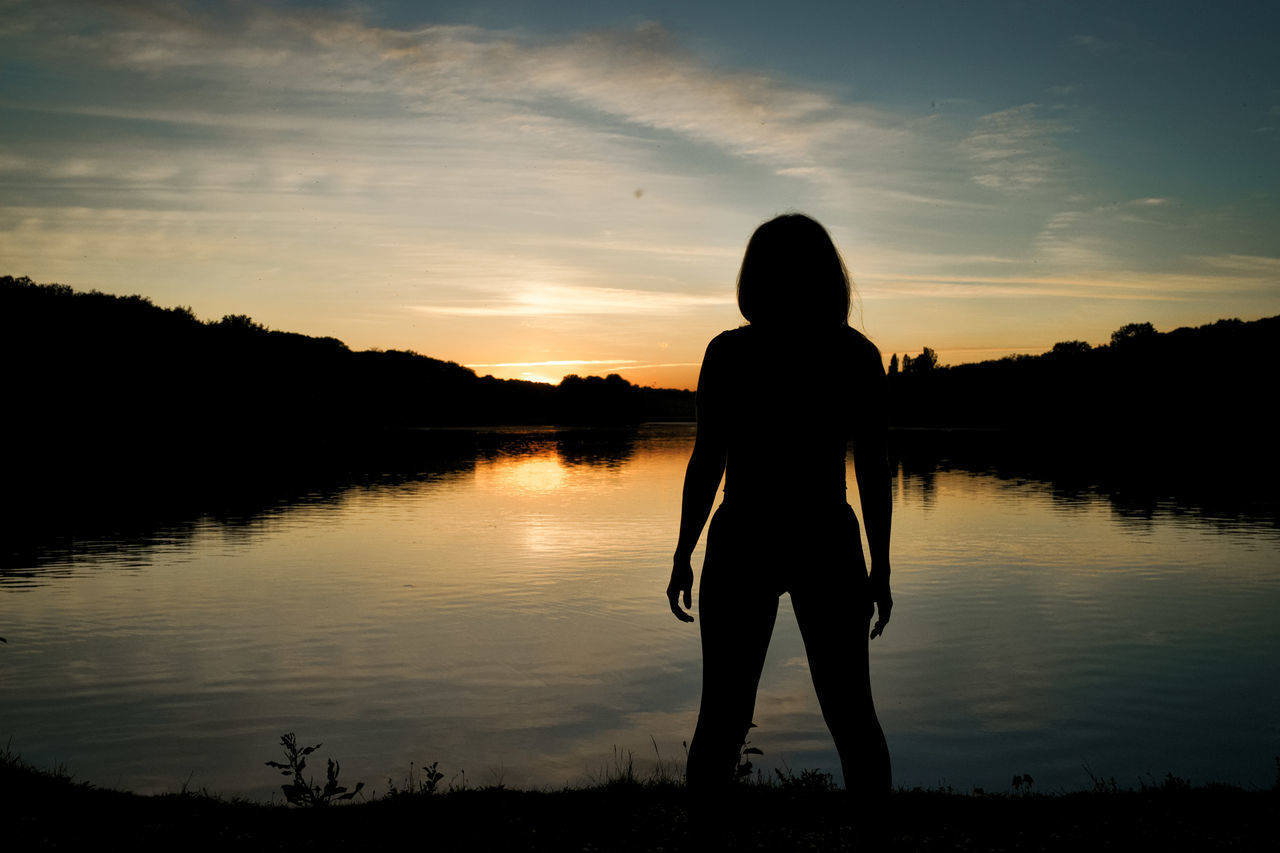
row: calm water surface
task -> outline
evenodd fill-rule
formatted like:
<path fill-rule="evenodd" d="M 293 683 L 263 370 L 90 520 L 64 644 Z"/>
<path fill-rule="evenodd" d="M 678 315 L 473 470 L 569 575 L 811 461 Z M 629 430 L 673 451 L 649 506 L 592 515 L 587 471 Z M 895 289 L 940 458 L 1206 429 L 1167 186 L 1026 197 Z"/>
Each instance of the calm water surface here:
<path fill-rule="evenodd" d="M 692 432 L 686 427 L 651 427 L 604 448 L 553 433 L 515 434 L 447 471 L 402 482 L 354 485 L 233 521 L 208 518 L 139 539 L 105 538 L 45 551 L 0 578 L 0 737 L 33 765 L 63 764 L 80 779 L 149 793 L 191 788 L 268 798 L 277 790 L 274 773 L 263 765 L 286 730 L 341 761 L 343 777 L 384 791 L 388 777 L 402 783 L 410 766 L 438 761 L 447 778 L 476 785 L 553 786 L 587 781 L 613 766 L 615 751 L 632 751 L 642 768 L 656 756 L 681 762 L 698 703 L 700 669 L 697 630 L 672 618 L 663 599 Z M 1048 485 L 947 469 L 907 475 L 895 479 L 893 622 L 871 648 L 874 690 L 900 784 L 1004 790 L 1013 774 L 1032 774 L 1040 790 L 1087 788 L 1090 772 L 1129 785 L 1170 772 L 1197 781 L 1270 786 L 1280 745 L 1280 540 L 1274 524 L 1202 517 L 1172 505 L 1132 518 L 1100 495 L 1057 496 Z M 762 683 L 752 740 L 767 767 L 839 769 L 810 685 L 801 640 L 785 598 Z"/>

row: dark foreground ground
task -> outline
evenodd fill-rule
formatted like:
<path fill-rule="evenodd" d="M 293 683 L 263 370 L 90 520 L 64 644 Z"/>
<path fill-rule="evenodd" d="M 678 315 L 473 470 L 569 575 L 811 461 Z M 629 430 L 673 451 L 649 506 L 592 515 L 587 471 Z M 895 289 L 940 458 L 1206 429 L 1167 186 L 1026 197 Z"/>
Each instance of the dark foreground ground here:
<path fill-rule="evenodd" d="M 498 788 L 398 795 L 322 808 L 295 808 L 231 801 L 200 795 L 141 796 L 95 788 L 9 760 L 0 764 L 0 796 L 4 850 L 346 850 L 497 851 L 866 850 L 887 851 L 1280 850 L 1280 793 L 1220 787 L 1191 788 L 1177 779 L 1138 791 L 1103 790 L 1070 794 L 959 795 L 946 791 L 899 791 L 872 814 L 852 814 L 842 793 L 808 785 L 744 786 L 719 814 L 703 818 L 678 785 L 617 781 L 590 788 L 552 792 L 515 791 Z"/>

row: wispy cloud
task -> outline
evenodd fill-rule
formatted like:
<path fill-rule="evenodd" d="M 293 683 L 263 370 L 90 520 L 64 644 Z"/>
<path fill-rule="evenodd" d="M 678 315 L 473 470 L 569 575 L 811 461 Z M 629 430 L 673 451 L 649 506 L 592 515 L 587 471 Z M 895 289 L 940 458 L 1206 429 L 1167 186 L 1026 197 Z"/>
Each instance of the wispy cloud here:
<path fill-rule="evenodd" d="M 492 368 L 564 367 L 584 367 L 601 368 L 614 367 L 631 371 L 649 369 L 659 369 L 689 367 L 697 367 L 701 362 L 642 363 L 633 359 L 572 359 L 570 360 L 557 360 L 489 363 L 471 363 L 464 365 L 471 369 Z"/>
<path fill-rule="evenodd" d="M 739 254 L 747 224 L 769 211 L 767 198 L 800 198 L 849 216 L 911 209 L 976 209 L 948 183 L 904 167 L 913 150 L 936 143 L 903 117 L 762 74 L 710 66 L 657 24 L 536 39 L 520 32 L 445 25 L 397 31 L 321 11 L 242 5 L 202 7 L 145 3 L 52 5 L 77 13 L 44 15 L 45 4 L 18 3 L 27 32 L 20 49 L 105 81 L 91 96 L 65 99 L 28 98 L 22 105 L 34 111 L 117 120 L 90 150 L 70 136 L 18 144 L 6 161 L 54 189 L 79 193 L 86 208 L 133 193 L 132 207 L 188 207 L 195 194 L 214 209 L 260 209 L 263 195 L 280 194 L 282 207 L 306 196 L 309 219 L 342 228 L 393 215 L 427 229 L 463 220 L 503 233 L 506 241 L 577 239 L 601 252 L 675 243 L 673 236 L 697 233 L 704 238 L 681 249 L 687 257 Z M 759 188 L 767 188 L 759 209 L 734 210 L 744 171 Z"/>
<path fill-rule="evenodd" d="M 1068 40 L 1068 44 L 1081 48 L 1093 53 L 1101 53 L 1114 50 L 1118 47 L 1118 43 L 1093 34 L 1079 34 L 1071 36 Z"/>
<path fill-rule="evenodd" d="M 1273 288 L 1280 283 L 1280 258 L 1247 256 L 1210 256 L 1189 259 L 1197 268 L 1184 272 L 1167 272 L 1128 268 L 1081 270 L 1075 273 L 976 275 L 867 275 L 864 280 L 882 285 L 866 298 L 896 298 L 904 296 L 953 299 L 974 297 L 1045 296 L 1085 299 L 1118 299 L 1151 302 L 1182 302 L 1203 299 L 1219 293 L 1222 297 L 1238 296 Z"/>
<path fill-rule="evenodd" d="M 1280 257 L 1229 254 L 1213 256 L 1200 256 L 1194 259 L 1213 268 L 1228 270 L 1234 273 L 1252 278 L 1257 277 L 1267 279 L 1280 286 Z"/>
<path fill-rule="evenodd" d="M 583 287 L 545 283 L 519 287 L 513 294 L 499 296 L 480 304 L 446 304 L 412 305 L 413 310 L 428 314 L 465 317 L 520 317 L 623 314 L 633 316 L 646 314 L 661 315 L 696 307 L 734 305 L 734 294 L 706 296 L 694 294 L 649 292 L 602 287 Z"/>
<path fill-rule="evenodd" d="M 883 112 L 836 101 L 816 91 L 785 85 L 766 75 L 713 68 L 686 51 L 666 29 L 650 22 L 631 29 L 586 32 L 558 41 L 524 39 L 520 34 L 457 26 L 430 26 L 408 31 L 379 28 L 320 12 L 231 6 L 217 17 L 145 3 L 96 6 L 90 31 L 59 32 L 57 20 L 30 24 L 37 32 L 74 46 L 76 60 L 144 74 L 152 80 L 171 74 L 192 81 L 185 97 L 151 98 L 126 108 L 131 115 L 213 124 L 284 126 L 309 113 L 326 121 L 365 120 L 364 111 L 389 96 L 405 111 L 459 122 L 500 119 L 504 128 L 582 106 L 638 127 L 671 133 L 802 176 L 820 167 L 833 145 L 856 146 L 867 152 L 901 140 L 905 132 Z"/>
<path fill-rule="evenodd" d="M 960 148 L 973 165 L 973 181 L 986 188 L 1018 191 L 1040 187 L 1059 178 L 1061 155 L 1052 138 L 1071 129 L 1065 123 L 1038 117 L 1036 104 L 1026 104 L 982 116 Z"/>
<path fill-rule="evenodd" d="M 635 360 L 629 359 L 596 359 L 592 360 L 578 359 L 558 360 L 523 362 L 475 363 L 465 365 L 472 368 L 553 366 L 590 366 L 613 365 L 629 365 L 636 364 Z"/>
<path fill-rule="evenodd" d="M 1109 266 L 1115 258 L 1110 236 L 1097 233 L 1091 229 L 1084 229 L 1080 226 L 1087 221 L 1087 213 L 1079 210 L 1058 212 L 1051 216 L 1034 239 L 1033 245 L 1038 257 L 1060 268 L 1093 269 Z"/>

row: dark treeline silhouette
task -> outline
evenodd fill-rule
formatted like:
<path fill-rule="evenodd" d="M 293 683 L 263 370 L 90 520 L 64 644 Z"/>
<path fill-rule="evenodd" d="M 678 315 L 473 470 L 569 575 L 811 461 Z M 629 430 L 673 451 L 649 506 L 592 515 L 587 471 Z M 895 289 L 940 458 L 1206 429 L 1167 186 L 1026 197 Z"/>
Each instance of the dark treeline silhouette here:
<path fill-rule="evenodd" d="M 693 418 L 693 392 L 638 387 L 615 375 L 604 378 L 569 376 L 559 386 L 479 375 L 464 366 L 404 351 L 353 351 L 337 339 L 270 330 L 241 314 L 203 323 L 187 308 L 160 308 L 141 296 L 122 297 L 0 276 L 0 319 L 11 432 L 27 451 L 64 458 L 89 448 L 99 462 L 105 448 L 112 454 L 180 454 L 173 465 L 191 465 L 211 456 L 223 462 L 245 453 L 253 457 L 321 452 L 360 440 L 383 445 L 390 441 L 386 431 L 401 428 L 527 424 L 618 425 Z"/>
<path fill-rule="evenodd" d="M 1110 343 L 1094 347 L 1083 341 L 1058 342 L 1049 352 L 953 366 L 939 366 L 935 352 L 926 346 L 919 357 L 905 356 L 900 370 L 894 370 L 895 355 L 889 367 L 893 425 L 900 427 L 997 428 L 1052 434 L 1151 438 L 1154 433 L 1198 440 L 1257 433 L 1262 427 L 1275 381 L 1275 353 L 1280 334 L 1279 316 L 1247 322 L 1235 318 L 1159 334 L 1150 323 L 1131 323 L 1113 333 Z"/>
<path fill-rule="evenodd" d="M 1271 404 L 1275 382 L 1275 346 L 1280 337 L 1279 316 L 1245 322 L 1235 318 L 1160 334 L 1150 323 L 1131 323 L 1114 332 L 1108 345 L 1093 346 L 1081 341 L 1060 342 L 1043 355 L 1022 355 L 978 363 L 940 367 L 931 349 L 902 363 L 889 377 L 894 444 L 923 464 L 962 459 L 965 467 L 1000 465 L 1007 472 L 1021 467 L 1030 476 L 1081 485 L 1111 482 L 1140 483 L 1150 493 L 1216 481 L 1225 489 L 1269 490 L 1271 477 L 1280 472 Z"/>

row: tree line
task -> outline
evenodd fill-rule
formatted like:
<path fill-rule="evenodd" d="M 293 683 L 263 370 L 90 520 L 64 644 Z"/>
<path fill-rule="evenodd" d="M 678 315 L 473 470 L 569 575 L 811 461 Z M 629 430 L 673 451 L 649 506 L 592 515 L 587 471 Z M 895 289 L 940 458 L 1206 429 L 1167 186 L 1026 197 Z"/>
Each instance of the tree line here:
<path fill-rule="evenodd" d="M 619 425 L 694 418 L 693 392 L 637 387 L 621 377 L 567 377 L 556 385 L 480 376 L 464 366 L 401 350 L 351 350 L 340 340 L 268 329 L 244 314 L 201 322 L 188 307 L 160 308 L 141 296 L 118 296 L 0 276 L 0 338 L 6 373 L 10 444 L 63 453 L 85 445 L 121 454 L 166 452 L 211 455 L 313 452 L 389 428 L 531 424 Z M 1181 452 L 1228 446 L 1270 455 L 1275 340 L 1280 340 L 1280 316 L 1247 322 L 1236 318 L 1160 334 L 1151 323 L 1128 323 L 1100 347 L 1076 340 L 1058 342 L 1048 352 L 952 366 L 942 365 L 932 347 L 889 361 L 890 425 L 902 429 L 993 430 L 1032 438 L 1053 453 L 1152 447 Z"/>
<path fill-rule="evenodd" d="M 269 329 L 243 314 L 203 322 L 187 307 L 162 308 L 143 297 L 77 291 L 62 284 L 38 284 L 25 277 L 0 276 L 0 338 L 7 381 L 10 440 L 35 448 L 111 447 L 117 453 L 168 451 L 219 456 L 248 451 L 296 453 L 298 446 L 331 445 L 371 431 L 393 428 L 537 424 L 617 425 L 693 417 L 693 392 L 639 387 L 620 377 L 567 377 L 558 385 L 482 376 L 463 366 L 403 350 L 351 350 L 340 340 Z"/>
<path fill-rule="evenodd" d="M 935 352 L 926 347 L 919 356 L 890 360 L 889 377 L 891 423 L 901 428 L 993 430 L 1040 454 L 1069 458 L 1091 456 L 1158 459 L 1173 467 L 1192 457 L 1210 465 L 1232 453 L 1247 466 L 1259 462 L 1275 468 L 1274 425 L 1275 344 L 1280 338 L 1279 316 L 1250 321 L 1224 319 L 1205 325 L 1158 332 L 1150 322 L 1129 323 L 1116 330 L 1106 344 L 1096 346 L 1077 340 L 1058 342 L 1046 353 L 951 366 L 939 365 Z"/>

